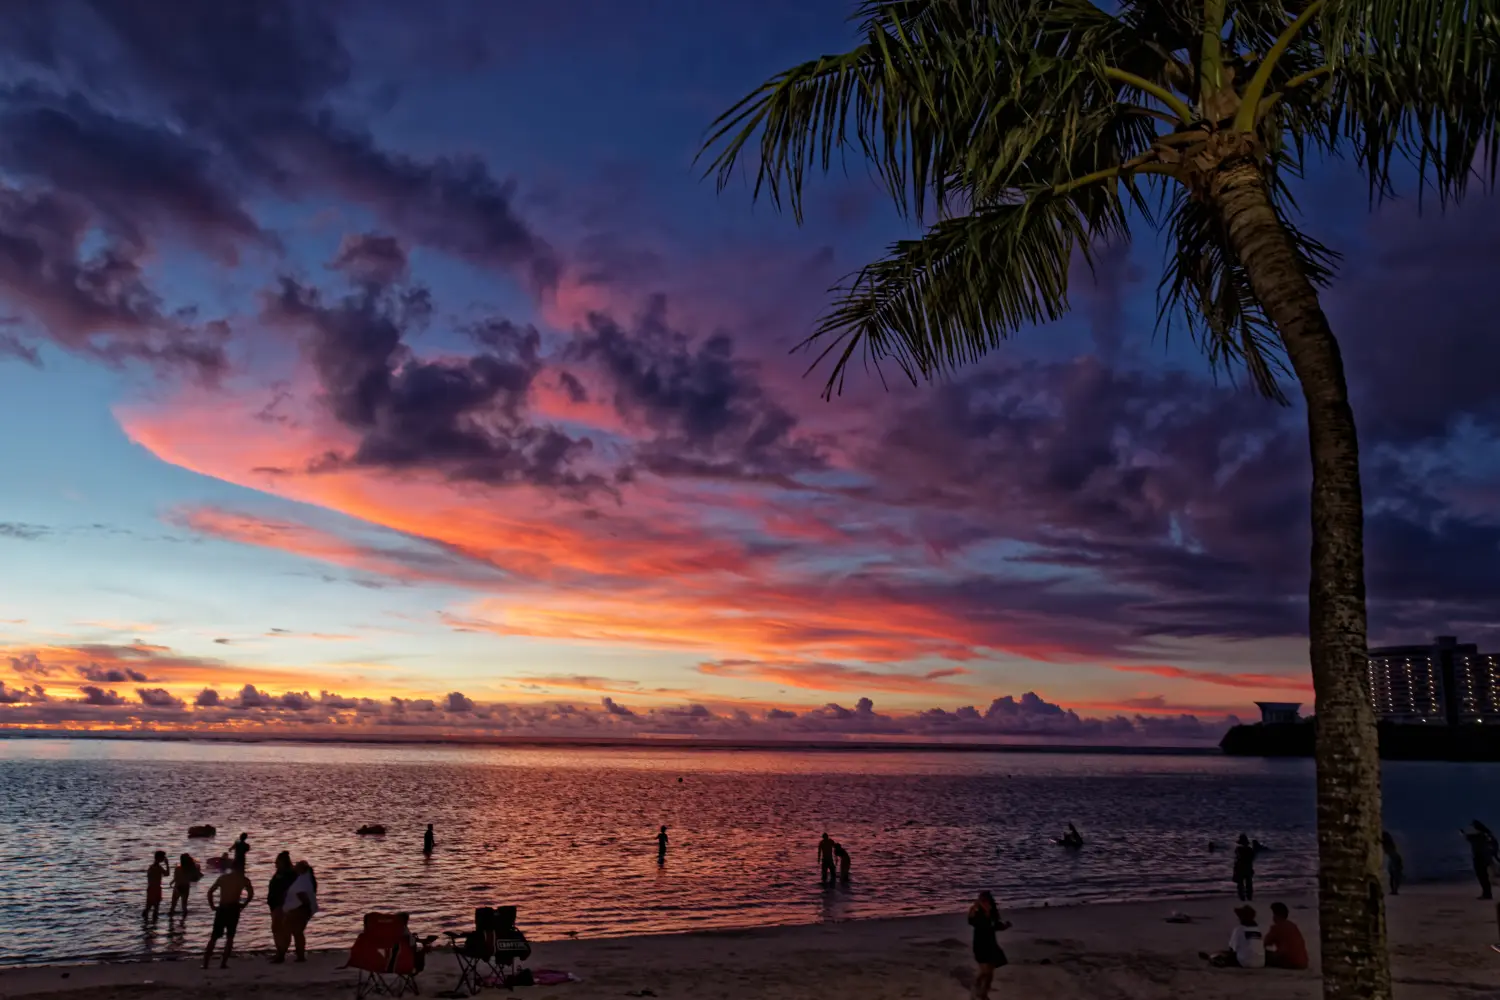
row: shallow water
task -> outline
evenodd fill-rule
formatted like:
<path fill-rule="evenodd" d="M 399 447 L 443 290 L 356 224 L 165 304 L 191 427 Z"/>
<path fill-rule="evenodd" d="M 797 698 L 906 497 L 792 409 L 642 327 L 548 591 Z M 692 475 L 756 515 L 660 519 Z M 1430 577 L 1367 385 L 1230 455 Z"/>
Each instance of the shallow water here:
<path fill-rule="evenodd" d="M 263 895 L 273 854 L 285 847 L 318 870 L 321 910 L 308 932 L 313 946 L 346 946 L 367 909 L 408 910 L 422 934 L 462 925 L 477 905 L 513 903 L 532 938 L 591 937 L 925 913 L 960 907 L 980 888 L 992 888 L 1004 905 L 1171 896 L 1228 890 L 1229 853 L 1206 849 L 1246 831 L 1274 848 L 1258 861 L 1260 896 L 1312 886 L 1315 847 L 1311 763 L 1200 756 L 810 752 L 625 749 L 530 749 L 26 740 L 0 740 L 0 963 L 127 956 L 201 948 L 212 920 L 203 898 L 213 873 L 197 886 L 189 918 L 142 927 L 145 870 L 155 849 L 204 857 L 222 851 L 242 829 L 251 835 L 250 874 Z M 1472 816 L 1471 803 L 1500 801 L 1500 767 L 1426 763 L 1386 765 L 1387 813 L 1414 879 L 1462 878 L 1468 858 L 1456 828 Z M 814 843 L 825 828 L 848 847 L 853 859 L 850 885 L 826 890 L 818 884 Z M 269 946 L 268 918 L 259 900 L 241 922 L 240 948 Z M 1050 841 L 1071 819 L 1090 842 L 1072 853 Z M 671 850 L 665 867 L 656 865 L 654 832 L 661 822 L 670 825 Z M 188 841 L 187 826 L 211 822 L 221 831 L 214 841 Z M 434 822 L 439 847 L 430 860 L 421 855 L 422 830 Z M 384 838 L 358 837 L 355 828 L 378 821 L 389 829 Z"/>

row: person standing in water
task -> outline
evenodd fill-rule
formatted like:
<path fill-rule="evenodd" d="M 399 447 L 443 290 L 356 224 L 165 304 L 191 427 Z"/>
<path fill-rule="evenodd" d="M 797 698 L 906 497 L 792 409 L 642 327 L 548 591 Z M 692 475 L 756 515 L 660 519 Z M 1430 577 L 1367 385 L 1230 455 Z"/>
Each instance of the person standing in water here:
<path fill-rule="evenodd" d="M 1009 928 L 1010 924 L 1001 919 L 994 899 L 990 891 L 981 891 L 969 909 L 967 919 L 973 930 L 973 954 L 977 969 L 972 989 L 972 996 L 977 1000 L 987 1000 L 995 970 L 1007 963 L 1007 957 L 996 939 L 996 933 Z"/>
<path fill-rule="evenodd" d="M 1234 853 L 1232 876 L 1236 887 L 1238 899 L 1242 902 L 1253 901 L 1253 888 L 1255 852 L 1247 836 L 1240 834 Z"/>
<path fill-rule="evenodd" d="M 169 918 L 172 917 L 180 902 L 182 916 L 186 916 L 188 902 L 192 885 L 201 879 L 202 871 L 190 854 L 182 853 L 172 877 L 172 895 L 169 905 Z"/>
<path fill-rule="evenodd" d="M 171 873 L 166 851 L 158 850 L 155 854 L 151 865 L 146 872 L 148 881 L 146 902 L 142 912 L 142 920 L 156 920 L 159 916 L 159 907 L 163 894 L 163 879 Z"/>
<path fill-rule="evenodd" d="M 841 843 L 834 843 L 834 853 L 839 873 L 839 881 L 844 884 L 848 884 L 850 877 L 849 873 L 850 867 L 850 855 Z"/>
<path fill-rule="evenodd" d="M 834 881 L 836 877 L 836 872 L 834 851 L 835 843 L 825 830 L 817 848 L 817 853 L 820 869 L 820 881 L 826 883 Z"/>
<path fill-rule="evenodd" d="M 206 895 L 209 903 L 215 914 L 211 936 L 204 953 L 203 968 L 208 968 L 216 944 L 221 936 L 225 942 L 220 968 L 227 968 L 241 912 L 254 898 L 253 887 L 245 875 L 242 867 L 237 867 L 217 878 Z"/>
<path fill-rule="evenodd" d="M 247 833 L 242 832 L 231 848 L 233 855 L 233 868 L 241 872 L 245 872 L 247 855 L 250 849 Z"/>
<path fill-rule="evenodd" d="M 429 856 L 433 853 L 435 846 L 435 842 L 434 829 L 432 824 L 428 824 L 424 833 L 423 846 L 423 854 Z"/>
<path fill-rule="evenodd" d="M 1389 831 L 1383 831 L 1381 840 L 1383 853 L 1385 854 L 1391 896 L 1398 895 L 1404 874 L 1404 861 L 1399 851 L 1392 835 Z"/>
<path fill-rule="evenodd" d="M 658 849 L 658 866 L 664 865 L 669 843 L 667 830 L 667 826 L 662 825 L 656 838 Z"/>

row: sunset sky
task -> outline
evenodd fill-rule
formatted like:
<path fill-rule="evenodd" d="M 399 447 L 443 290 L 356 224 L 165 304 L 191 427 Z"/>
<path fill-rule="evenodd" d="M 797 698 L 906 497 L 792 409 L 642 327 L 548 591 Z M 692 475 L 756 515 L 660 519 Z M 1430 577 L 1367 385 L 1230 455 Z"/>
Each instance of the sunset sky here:
<path fill-rule="evenodd" d="M 1071 318 L 1024 334 L 981 367 L 928 387 L 856 368 L 843 396 L 824 402 L 807 353 L 793 354 L 840 277 L 907 231 L 857 160 L 815 190 L 802 228 L 736 183 L 720 195 L 691 160 L 713 116 L 778 68 L 849 43 L 848 0 L 221 3 L 57 1 L 6 14 L 0 130 L 0 724 L 534 733 L 871 734 L 1210 741 L 1258 698 L 1311 703 L 1305 639 L 1308 463 L 1302 417 L 1210 375 L 1188 339 L 1154 330 L 1161 251 L 1149 233 L 1076 272 Z M 1483 197 L 1448 213 L 1404 199 L 1370 211 L 1359 175 L 1333 163 L 1297 188 L 1310 227 L 1347 256 L 1326 304 L 1346 350 L 1365 458 L 1372 640 L 1418 642 L 1442 631 L 1500 648 L 1500 335 L 1500 203 Z"/>

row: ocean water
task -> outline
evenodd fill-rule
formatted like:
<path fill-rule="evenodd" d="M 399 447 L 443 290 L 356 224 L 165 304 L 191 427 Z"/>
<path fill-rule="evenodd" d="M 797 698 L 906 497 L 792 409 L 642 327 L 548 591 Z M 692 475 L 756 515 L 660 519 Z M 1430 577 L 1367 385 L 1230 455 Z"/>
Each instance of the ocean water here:
<path fill-rule="evenodd" d="M 310 946 L 347 946 L 367 910 L 408 910 L 420 934 L 461 927 L 477 905 L 513 904 L 532 939 L 606 936 L 929 913 L 962 908 L 979 888 L 992 888 L 1003 906 L 1180 896 L 1228 890 L 1229 841 L 1246 831 L 1272 848 L 1258 862 L 1260 896 L 1310 888 L 1315 870 L 1313 774 L 1310 761 L 1094 754 L 551 749 L 128 742 L 0 739 L 0 964 L 137 956 L 201 950 L 212 920 L 203 898 L 213 874 L 197 885 L 188 919 L 141 924 L 146 869 L 154 850 L 216 856 L 242 829 L 251 835 L 250 875 L 262 896 L 274 854 L 285 847 L 318 870 L 320 911 L 309 929 Z M 1468 856 L 1457 827 L 1500 802 L 1500 768 L 1461 764 L 1393 763 L 1386 766 L 1387 815 L 1415 880 L 1464 878 Z M 819 886 L 814 845 L 825 828 L 852 852 L 851 883 L 830 890 Z M 241 922 L 240 948 L 269 947 L 269 919 L 259 899 Z M 1079 825 L 1089 844 L 1075 853 L 1051 842 L 1069 820 Z M 662 822 L 671 828 L 667 864 L 657 866 L 654 835 Z M 422 830 L 433 822 L 439 846 L 430 860 L 421 855 Z M 187 840 L 189 824 L 217 825 L 214 841 Z M 355 836 L 361 823 L 386 825 L 385 838 Z"/>

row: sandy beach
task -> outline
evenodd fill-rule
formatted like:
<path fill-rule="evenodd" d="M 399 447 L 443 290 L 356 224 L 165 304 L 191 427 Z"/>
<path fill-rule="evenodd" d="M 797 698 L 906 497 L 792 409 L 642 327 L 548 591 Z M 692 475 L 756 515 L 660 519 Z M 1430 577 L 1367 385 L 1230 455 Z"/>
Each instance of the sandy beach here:
<path fill-rule="evenodd" d="M 517 991 L 540 999 L 587 1000 L 645 994 L 671 1000 L 779 998 L 793 1000 L 846 996 L 869 998 L 962 998 L 966 991 L 957 978 L 971 974 L 967 927 L 961 914 L 696 934 L 537 943 L 530 967 L 569 970 L 583 981 Z M 1196 956 L 1223 947 L 1231 926 L 1232 898 L 1214 897 L 1187 901 L 1092 905 L 1006 911 L 1015 926 L 1002 937 L 1012 963 L 997 974 L 993 996 L 1085 1000 L 1144 1000 L 1191 997 L 1206 1000 L 1311 1000 L 1319 994 L 1316 954 L 1310 972 L 1211 969 Z M 244 955 L 225 972 L 184 961 L 37 967 L 0 972 L 0 998 L 47 996 L 61 1000 L 214 997 L 230 1000 L 353 995 L 354 973 L 340 970 L 345 952 L 316 953 L 305 965 L 271 966 L 262 953 Z M 1493 905 L 1476 901 L 1468 886 L 1416 887 L 1390 903 L 1391 945 L 1399 999 L 1406 1000 L 1475 1000 L 1500 998 L 1500 956 L 1488 946 L 1497 938 Z M 453 957 L 438 951 L 419 980 L 424 997 L 452 987 L 456 977 Z M 1311 944 L 1317 935 L 1311 898 L 1286 899 Z M 1165 922 L 1173 910 L 1193 918 L 1187 925 Z M 1268 923 L 1270 897 L 1257 904 Z M 246 920 L 252 942 L 260 930 Z"/>

